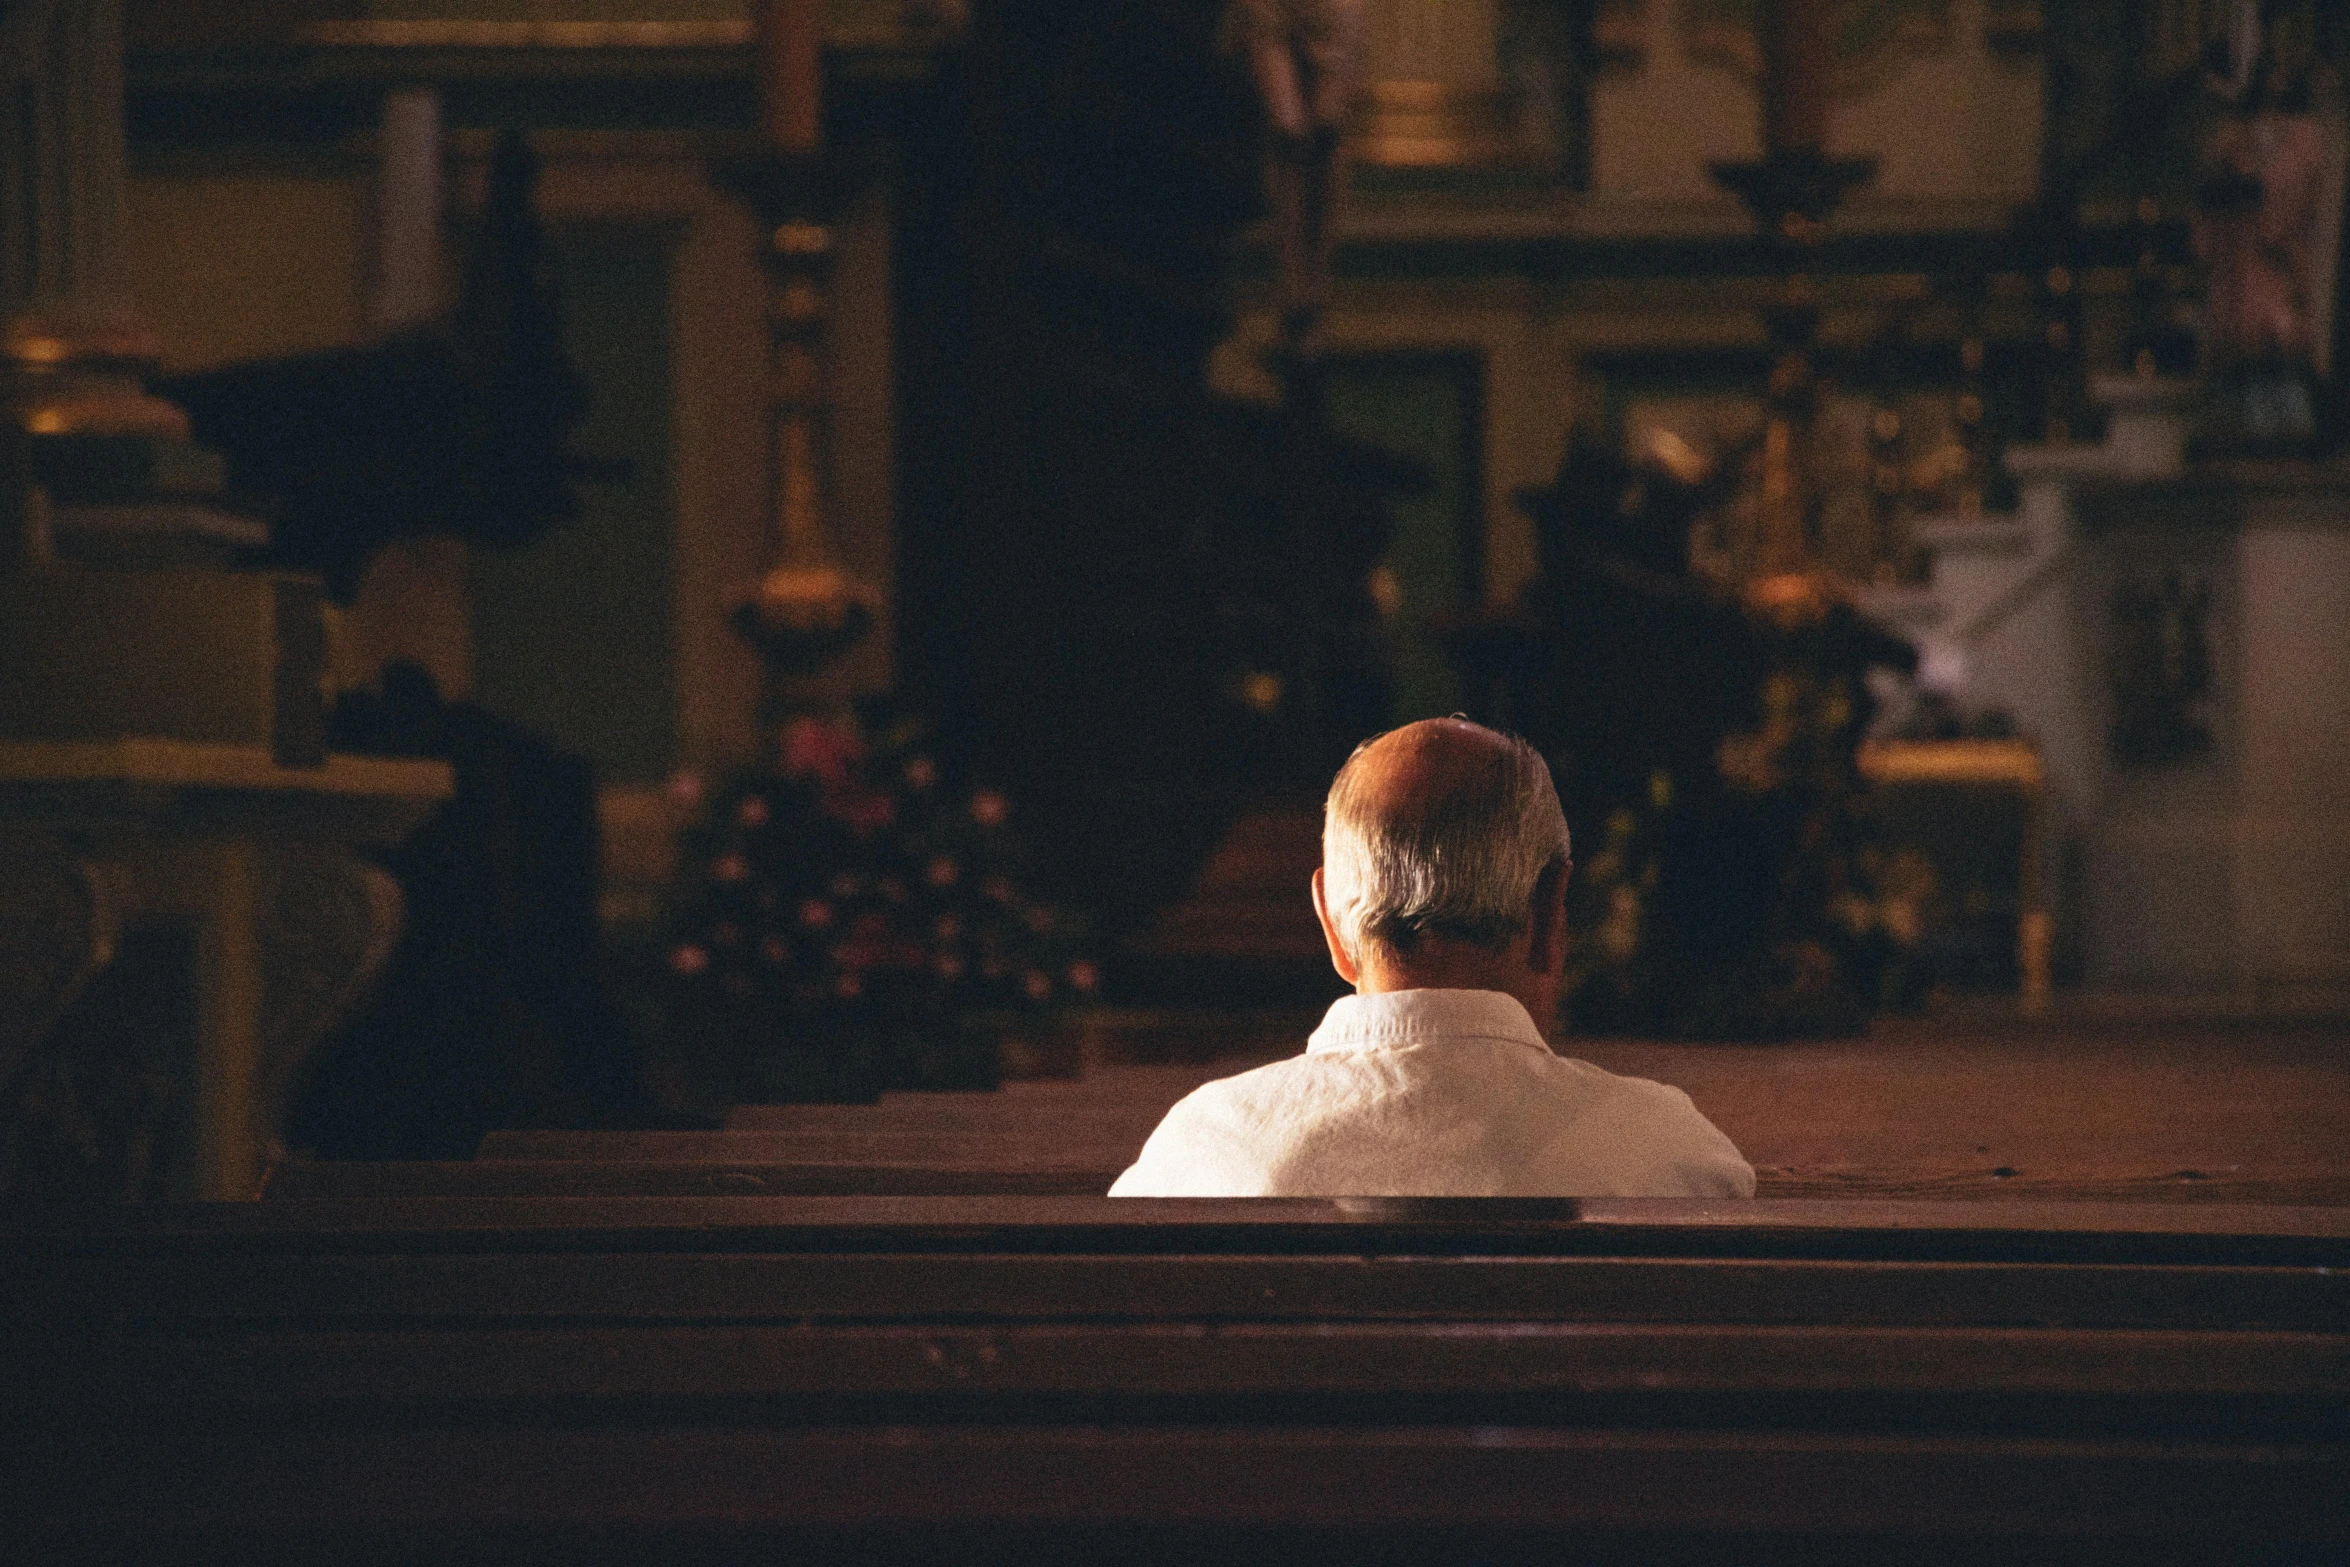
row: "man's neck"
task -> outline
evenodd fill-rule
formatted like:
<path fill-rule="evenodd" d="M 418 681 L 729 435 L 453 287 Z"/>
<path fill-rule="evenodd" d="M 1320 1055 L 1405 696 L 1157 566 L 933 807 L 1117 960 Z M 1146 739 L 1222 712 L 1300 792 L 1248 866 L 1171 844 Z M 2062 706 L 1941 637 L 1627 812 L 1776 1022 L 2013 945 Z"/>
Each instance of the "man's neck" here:
<path fill-rule="evenodd" d="M 1522 938 L 1500 952 L 1445 941 L 1424 939 L 1407 954 L 1369 947 L 1357 958 L 1356 992 L 1364 996 L 1414 989 L 1484 990 L 1510 995 L 1522 1003 L 1540 1026 L 1547 1029 L 1557 1006 L 1555 980 L 1534 970 L 1528 960 L 1527 942 Z"/>

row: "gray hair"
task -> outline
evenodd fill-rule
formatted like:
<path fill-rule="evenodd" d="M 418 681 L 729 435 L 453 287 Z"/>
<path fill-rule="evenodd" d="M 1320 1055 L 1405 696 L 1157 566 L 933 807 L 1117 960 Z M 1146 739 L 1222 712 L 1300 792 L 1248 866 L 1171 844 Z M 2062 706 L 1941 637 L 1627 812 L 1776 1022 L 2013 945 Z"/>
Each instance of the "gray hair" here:
<path fill-rule="evenodd" d="M 1327 796 L 1323 835 L 1324 898 L 1347 950 L 1357 953 L 1366 940 L 1396 951 L 1409 951 L 1427 933 L 1487 948 L 1503 948 L 1527 927 L 1536 885 L 1546 868 L 1571 856 L 1569 831 L 1548 767 L 1531 745 L 1515 735 L 1494 734 L 1502 744 L 1489 761 L 1469 765 L 1452 787 L 1405 810 L 1376 815 L 1360 763 L 1380 735 L 1362 743 L 1339 771 Z"/>

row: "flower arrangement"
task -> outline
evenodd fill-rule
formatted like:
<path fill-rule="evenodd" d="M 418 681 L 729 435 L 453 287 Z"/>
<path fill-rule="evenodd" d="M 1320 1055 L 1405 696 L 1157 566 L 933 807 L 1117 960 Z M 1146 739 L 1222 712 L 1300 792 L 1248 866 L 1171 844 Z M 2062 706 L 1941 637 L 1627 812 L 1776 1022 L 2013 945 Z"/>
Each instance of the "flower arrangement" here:
<path fill-rule="evenodd" d="M 1661 768 L 1652 773 L 1645 798 L 1617 805 L 1569 884 L 1570 963 L 1565 986 L 1567 1010 L 1579 1030 L 1716 1038 L 1769 1038 L 1857 1031 L 1876 1008 L 1916 1009 L 1933 981 L 1920 938 L 1940 895 L 1932 865 L 1916 852 L 1885 841 L 1866 804 L 1853 763 L 1862 717 L 1853 674 L 1789 659 L 1768 673 L 1758 694 L 1759 725 L 1721 738 L 1708 776 L 1683 782 Z M 1727 924 L 1750 940 L 1725 946 L 1722 927 L 1705 926 L 1744 891 L 1747 913 Z"/>
<path fill-rule="evenodd" d="M 992 1086 L 994 1045 L 961 1026 L 977 1015 L 1031 1014 L 1096 992 L 1099 970 L 1081 953 L 1078 921 L 1022 892 L 1010 801 L 993 789 L 952 787 L 924 746 L 920 724 L 869 713 L 867 722 L 797 716 L 782 728 L 774 765 L 744 772 L 713 788 L 691 773 L 672 779 L 672 803 L 690 815 L 665 956 L 674 1010 L 739 1042 L 747 1096 L 769 1098 L 863 1098 L 883 1087 Z"/>

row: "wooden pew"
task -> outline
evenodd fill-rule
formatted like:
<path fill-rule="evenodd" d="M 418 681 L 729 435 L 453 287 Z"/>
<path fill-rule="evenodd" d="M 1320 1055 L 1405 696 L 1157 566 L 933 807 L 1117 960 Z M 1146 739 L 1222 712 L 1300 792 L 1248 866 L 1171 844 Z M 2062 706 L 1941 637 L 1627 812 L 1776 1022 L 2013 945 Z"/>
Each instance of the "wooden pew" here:
<path fill-rule="evenodd" d="M 888 1162 L 525 1158 L 451 1161 L 291 1161 L 276 1168 L 263 1194 L 266 1200 L 482 1197 L 629 1197 L 991 1195 L 1103 1195 L 1124 1164 L 1078 1167 L 1008 1168 L 943 1165 L 936 1162 Z"/>
<path fill-rule="evenodd" d="M 17 1500 L 10 1538 L 31 1559 L 177 1560 L 250 1551 L 269 1560 L 1082 1560 L 1295 1560 L 1338 1548 L 1396 1559 L 2319 1561 L 2350 1548 L 2350 1211 L 1904 1203 L 1138 1202 L 1043 1198 L 628 1198 L 265 1203 L 14 1213 L 0 1228 L 0 1454 Z"/>
<path fill-rule="evenodd" d="M 1083 1087 L 1070 1081 L 1043 1093 L 917 1092 L 886 1094 L 878 1105 L 797 1104 L 737 1106 L 724 1133 L 492 1133 L 472 1162 L 291 1162 L 277 1169 L 266 1191 L 272 1199 L 504 1196 L 912 1195 L 917 1194 L 1100 1195 L 1133 1158 L 1172 1100 L 1225 1068 L 1202 1064 L 1174 1070 L 1114 1068 Z"/>
<path fill-rule="evenodd" d="M 1026 1151 L 990 1150 L 960 1163 L 938 1158 L 902 1159 L 723 1157 L 623 1157 L 497 1158 L 462 1161 L 290 1162 L 278 1168 L 263 1195 L 272 1199 L 428 1197 L 823 1195 L 1097 1195 L 1106 1192 L 1130 1157 L 1105 1151 L 1071 1161 L 1057 1154 L 1028 1165 Z M 2024 1181 L 1923 1177 L 1902 1170 L 1811 1173 L 1764 1172 L 1758 1180 L 1758 1195 L 1774 1200 L 2171 1204 L 2221 1207 L 2249 1203 L 2321 1206 L 2340 1203 L 2343 1178 L 2232 1182 L 2223 1188 L 2155 1176 Z"/>
<path fill-rule="evenodd" d="M 763 1164 L 818 1164 L 1102 1174 L 1114 1178 L 1136 1155 L 1149 1128 L 1113 1117 L 1030 1120 L 979 1117 L 953 1131 L 908 1127 L 869 1110 L 872 1120 L 847 1122 L 838 1130 L 679 1132 L 499 1131 L 486 1135 L 477 1153 L 481 1159 Z M 1757 1165 L 1759 1195 L 1789 1198 L 2124 1202 L 2200 1204 L 2255 1203 L 2327 1206 L 2350 1202 L 2350 1166 L 2229 1173 L 2216 1177 L 2155 1165 L 2131 1165 L 2093 1157 L 2025 1172 L 1999 1167 L 1958 1168 L 1946 1162 L 1788 1165 L 1770 1163 L 1762 1151 L 1747 1150 Z"/>
<path fill-rule="evenodd" d="M 1078 1101 L 1062 1104 L 1016 1099 L 1000 1101 L 988 1095 L 971 1095 L 968 1102 L 860 1106 L 828 1104 L 743 1106 L 729 1112 L 723 1130 L 728 1133 L 754 1134 L 894 1131 L 955 1133 L 977 1131 L 1024 1133 L 1071 1126 L 1092 1133 L 1112 1130 L 1131 1137 L 1137 1148 L 1170 1107 L 1154 1098 L 1136 1103 Z"/>
<path fill-rule="evenodd" d="M 895 1091 L 884 1093 L 875 1104 L 746 1104 L 730 1107 L 726 1117 L 727 1130 L 783 1129 L 835 1117 L 884 1114 L 895 1117 L 949 1116 L 969 1114 L 1017 1117 L 1053 1113 L 1158 1115 L 1204 1082 L 1241 1073 L 1261 1062 L 1246 1059 L 1177 1065 L 1111 1066 L 1081 1078 L 1008 1082 L 993 1091 Z"/>
<path fill-rule="evenodd" d="M 899 1130 L 885 1124 L 875 1129 L 785 1132 L 505 1130 L 486 1134 L 477 1149 L 477 1158 L 495 1160 L 800 1162 L 895 1163 L 957 1168 L 1074 1169 L 1123 1168 L 1141 1147 L 1141 1139 L 1120 1128 L 1061 1126 L 957 1131 Z"/>
<path fill-rule="evenodd" d="M 1097 1195 L 1105 1192 L 1128 1161 L 1110 1155 L 1093 1164 L 1052 1161 L 1028 1167 L 1007 1156 L 989 1162 L 955 1163 L 936 1160 L 862 1161 L 851 1159 L 675 1158 L 524 1158 L 457 1161 L 292 1162 L 278 1168 L 265 1193 L 268 1198 L 517 1196 L 934 1195 Z M 1759 1196 L 1776 1200 L 2170 1204 L 2223 1207 L 2245 1203 L 2323 1205 L 2338 1198 L 2341 1181 L 2239 1183 L 2223 1194 L 2197 1184 L 2159 1180 L 2083 1180 L 2016 1183 L 1914 1179 L 1904 1173 L 1856 1173 L 1811 1179 L 1765 1173 L 1758 1182 Z"/>
<path fill-rule="evenodd" d="M 1866 1047 L 1784 1046 L 1661 1055 L 1668 1047 L 1602 1042 L 1586 1047 L 1616 1067 L 1688 1083 L 1755 1165 L 1762 1195 L 1854 1199 L 2350 1204 L 2350 1163 L 2339 1156 L 2350 1108 L 2336 1035 L 2269 1030 L 2255 1037 L 2178 1035 L 2174 1025 L 2148 1064 L 2096 1036 L 2022 1048 L 1989 1032 Z M 732 1131 L 1022 1133 L 1064 1124 L 1111 1150 L 1122 1133 L 1137 1150 L 1166 1107 L 1202 1081 L 1247 1068 L 1246 1059 L 1167 1065 L 1109 1067 L 1081 1080 L 1008 1084 L 997 1094 L 886 1095 L 875 1107 L 743 1106 L 729 1117 Z"/>

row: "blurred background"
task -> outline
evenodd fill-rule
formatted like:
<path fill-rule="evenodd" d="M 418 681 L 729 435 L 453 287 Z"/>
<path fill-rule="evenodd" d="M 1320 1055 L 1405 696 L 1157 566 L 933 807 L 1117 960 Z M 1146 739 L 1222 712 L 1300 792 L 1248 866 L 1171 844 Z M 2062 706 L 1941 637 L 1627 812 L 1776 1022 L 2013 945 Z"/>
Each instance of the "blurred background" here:
<path fill-rule="evenodd" d="M 2346 17 L 2318 0 L 1160 0 L 1113 6 L 1037 0 L 0 0 L 0 303 L 9 319 L 0 654 L 0 1178 L 17 1190 L 247 1194 L 274 1156 L 461 1157 L 492 1126 L 701 1125 L 743 1099 L 846 1099 L 1054 1072 L 1154 1016 L 1316 1003 L 1336 992 L 1305 895 L 1329 775 L 1364 736 L 1452 711 L 1524 732 L 1551 757 L 1577 841 L 1574 1030 L 1693 1040 L 1838 1036 L 1960 996 L 2338 997 L 2350 975 L 2350 412 L 2340 388 Z"/>

